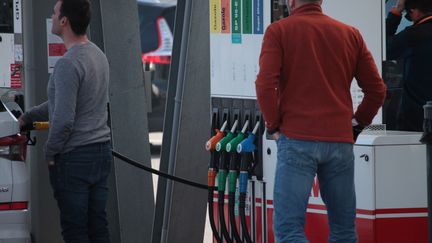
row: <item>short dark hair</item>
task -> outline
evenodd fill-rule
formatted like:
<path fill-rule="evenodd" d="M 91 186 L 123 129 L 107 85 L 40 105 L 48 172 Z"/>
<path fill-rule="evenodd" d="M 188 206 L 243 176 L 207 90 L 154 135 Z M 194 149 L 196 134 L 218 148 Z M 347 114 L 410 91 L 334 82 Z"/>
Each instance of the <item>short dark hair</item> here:
<path fill-rule="evenodd" d="M 418 9 L 423 12 L 426 13 L 428 13 L 432 12 L 432 0 L 406 0 L 405 7 L 407 10 L 412 9 Z"/>
<path fill-rule="evenodd" d="M 67 17 L 70 23 L 73 32 L 77 35 L 84 35 L 90 22 L 91 16 L 91 4 L 89 0 L 58 0 L 62 3 L 60 9 L 60 14 L 59 18 Z"/>

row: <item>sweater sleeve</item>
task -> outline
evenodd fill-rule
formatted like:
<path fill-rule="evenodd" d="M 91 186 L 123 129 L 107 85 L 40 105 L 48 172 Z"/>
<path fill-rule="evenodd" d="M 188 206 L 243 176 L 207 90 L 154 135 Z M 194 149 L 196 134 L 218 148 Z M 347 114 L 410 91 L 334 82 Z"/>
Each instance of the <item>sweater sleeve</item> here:
<path fill-rule="evenodd" d="M 256 87 L 257 99 L 268 129 L 272 130 L 276 130 L 280 127 L 281 120 L 279 112 L 279 88 L 280 74 L 282 66 L 282 58 L 283 52 L 279 37 L 278 36 L 278 31 L 275 25 L 270 25 L 266 31 L 264 37 L 259 62 L 259 71 L 255 83 Z"/>
<path fill-rule="evenodd" d="M 65 144 L 68 140 L 73 129 L 75 119 L 77 95 L 79 87 L 80 77 L 79 73 L 77 69 L 70 60 L 63 58 L 56 63 L 53 80 L 55 88 L 54 99 L 54 106 L 52 110 L 48 139 L 46 144 L 45 153 L 47 161 L 53 160 L 54 156 L 62 151 Z"/>
<path fill-rule="evenodd" d="M 25 123 L 26 124 L 30 124 L 34 122 L 44 122 L 49 120 L 48 109 L 48 103 L 47 101 L 45 102 L 32 108 L 28 111 L 23 114 L 22 119 Z"/>
<path fill-rule="evenodd" d="M 383 103 L 386 95 L 386 87 L 379 73 L 372 56 L 359 32 L 357 31 L 358 38 L 359 42 L 359 56 L 356 69 L 355 77 L 359 86 L 364 94 L 364 97 L 357 109 L 354 115 L 354 117 L 360 125 L 365 126 L 369 125 L 372 121 L 374 117 Z"/>

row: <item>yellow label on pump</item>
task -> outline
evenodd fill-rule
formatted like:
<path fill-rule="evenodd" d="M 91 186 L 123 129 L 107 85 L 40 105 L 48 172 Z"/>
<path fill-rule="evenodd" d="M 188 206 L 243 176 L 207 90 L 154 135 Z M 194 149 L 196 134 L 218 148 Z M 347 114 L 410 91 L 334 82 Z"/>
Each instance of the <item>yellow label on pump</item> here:
<path fill-rule="evenodd" d="M 215 33 L 220 33 L 221 31 L 221 4 L 220 0 L 210 0 L 210 32 Z"/>

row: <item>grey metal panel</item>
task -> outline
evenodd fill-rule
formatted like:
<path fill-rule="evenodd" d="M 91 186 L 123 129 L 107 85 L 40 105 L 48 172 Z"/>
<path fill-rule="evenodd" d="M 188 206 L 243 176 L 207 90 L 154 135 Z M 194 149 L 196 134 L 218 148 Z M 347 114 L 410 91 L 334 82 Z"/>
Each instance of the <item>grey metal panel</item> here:
<path fill-rule="evenodd" d="M 120 2 L 116 0 L 105 0 L 100 2 L 104 48 L 110 64 L 110 98 L 113 147 L 119 152 L 136 160 L 141 161 L 147 166 L 151 166 L 147 124 L 147 109 L 140 57 L 141 51 L 139 43 L 140 39 L 139 34 L 137 5 L 135 0 L 125 0 Z M 115 187 L 117 191 L 117 201 L 113 202 L 111 197 L 109 208 L 116 209 L 111 204 L 117 205 L 120 228 L 120 243 L 150 242 L 151 237 L 152 221 L 154 210 L 153 184 L 151 175 L 146 172 L 138 170 L 116 159 L 113 172 L 115 177 Z"/>
<path fill-rule="evenodd" d="M 179 69 L 185 69 L 179 75 L 179 79 L 183 78 L 183 86 L 178 86 L 177 89 L 183 89 L 183 97 L 176 97 L 176 101 L 181 105 L 180 116 L 178 127 L 173 129 L 172 133 L 178 133 L 171 138 L 178 138 L 175 154 L 174 162 L 170 166 L 175 175 L 194 180 L 205 184 L 207 176 L 207 166 L 209 159 L 209 154 L 203 149 L 209 133 L 210 105 L 209 34 L 208 1 L 197 1 L 189 0 L 191 15 L 185 17 L 184 27 L 188 29 L 188 38 L 182 37 L 186 42 L 186 55 L 179 63 Z M 165 214 L 168 214 L 168 224 L 166 242 L 202 242 L 205 222 L 207 191 L 173 183 L 172 186 L 171 197 L 165 200 L 171 200 L 170 207 L 165 209 Z M 185 10 L 188 10 L 188 3 Z"/>
<path fill-rule="evenodd" d="M 177 88 L 177 82 L 181 49 L 181 42 L 183 30 L 183 22 L 185 7 L 186 6 L 185 1 L 179 1 L 176 8 L 176 12 L 174 32 L 174 40 L 172 54 L 172 59 L 170 67 L 169 81 L 166 105 L 164 119 L 163 138 L 159 171 L 168 172 L 170 158 L 171 136 L 173 132 L 174 107 Z M 164 221 L 164 212 L 166 199 L 167 185 L 167 180 L 161 176 L 158 181 L 157 193 L 152 236 L 152 243 L 161 243 L 162 230 Z"/>

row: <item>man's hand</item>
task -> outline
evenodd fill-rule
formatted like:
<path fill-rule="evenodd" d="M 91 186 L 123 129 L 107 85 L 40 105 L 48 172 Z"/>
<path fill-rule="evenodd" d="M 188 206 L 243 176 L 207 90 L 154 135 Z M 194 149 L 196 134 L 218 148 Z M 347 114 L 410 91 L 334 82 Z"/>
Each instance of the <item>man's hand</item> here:
<path fill-rule="evenodd" d="M 280 137 L 280 132 L 276 132 L 272 134 L 272 138 L 276 141 L 278 141 Z"/>
<path fill-rule="evenodd" d="M 402 13 L 404 11 L 405 7 L 405 1 L 407 0 L 398 0 L 397 5 L 396 3 L 395 9 L 400 13 Z"/>
<path fill-rule="evenodd" d="M 353 137 L 355 143 L 360 133 L 363 131 L 364 127 L 360 125 L 357 125 L 353 126 Z"/>
<path fill-rule="evenodd" d="M 22 120 L 22 116 L 20 116 L 18 120 L 19 124 L 20 130 L 22 130 L 22 128 L 26 125 L 23 119 Z"/>
<path fill-rule="evenodd" d="M 55 165 L 55 162 L 53 161 L 49 161 L 47 162 L 49 166 L 51 166 Z"/>

